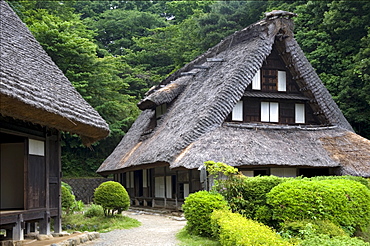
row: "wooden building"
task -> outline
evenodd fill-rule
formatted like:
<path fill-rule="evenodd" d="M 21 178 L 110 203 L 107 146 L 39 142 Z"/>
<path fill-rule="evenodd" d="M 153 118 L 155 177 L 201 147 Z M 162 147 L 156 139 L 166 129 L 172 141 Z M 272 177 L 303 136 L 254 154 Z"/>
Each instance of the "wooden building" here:
<path fill-rule="evenodd" d="M 135 205 L 178 207 L 188 194 L 204 188 L 204 176 L 203 163 L 209 160 L 225 163 L 237 167 L 247 176 L 266 175 L 288 176 L 343 175 L 354 175 L 370 177 L 370 141 L 354 133 L 352 128 L 339 109 L 294 38 L 292 17 L 296 14 L 283 11 L 273 11 L 260 21 L 233 34 L 170 76 L 148 92 L 146 96 L 138 105 L 142 113 L 114 151 L 96 171 L 102 175 L 115 174 L 115 179 L 121 182 L 129 192 Z"/>
<path fill-rule="evenodd" d="M 60 135 L 61 131 L 78 134 L 86 146 L 109 135 L 108 125 L 94 109 L 84 100 L 43 49 L 26 27 L 5 1 L 0 1 L 0 45 L 1 49 L 0 66 L 0 148 L 1 155 L 0 229 L 6 229 L 6 239 L 22 240 L 26 232 L 34 231 L 36 221 L 41 234 L 50 234 L 50 225 L 53 220 L 55 233 L 61 231 L 61 199 L 60 195 L 61 177 L 61 158 Z"/>

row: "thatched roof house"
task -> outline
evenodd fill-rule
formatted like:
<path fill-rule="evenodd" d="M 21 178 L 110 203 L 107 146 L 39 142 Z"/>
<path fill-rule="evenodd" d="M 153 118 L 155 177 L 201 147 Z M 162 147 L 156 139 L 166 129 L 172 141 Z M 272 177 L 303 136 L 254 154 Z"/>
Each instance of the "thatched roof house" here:
<path fill-rule="evenodd" d="M 5 239 L 16 240 L 22 240 L 26 232 L 37 230 L 35 223 L 37 221 L 40 234 L 50 234 L 51 222 L 53 218 L 55 232 L 61 232 L 61 157 L 60 132 L 65 131 L 80 135 L 84 144 L 89 145 L 98 140 L 106 137 L 109 133 L 109 128 L 106 122 L 101 117 L 80 95 L 47 54 L 22 22 L 5 1 L 1 0 L 0 5 L 0 126 L 0 150 L 1 156 L 0 171 L 0 229 L 6 229 Z M 4 240 L 3 234 L 0 240 Z"/>
<path fill-rule="evenodd" d="M 106 159 L 97 172 L 103 175 L 114 173 L 124 173 L 137 170 L 155 168 L 162 165 L 169 167 L 168 171 L 187 169 L 197 170 L 207 160 L 221 161 L 245 171 L 246 175 L 269 174 L 278 174 L 284 171 L 277 168 L 286 168 L 292 175 L 337 174 L 348 174 L 370 177 L 370 141 L 355 134 L 294 38 L 293 31 L 292 13 L 281 11 L 267 13 L 266 18 L 233 34 L 167 78 L 159 85 L 149 91 L 146 97 L 137 106 L 143 111 L 131 128 L 111 155 Z M 305 169 L 316 169 L 311 174 Z M 256 170 L 265 169 L 261 172 Z"/>
<path fill-rule="evenodd" d="M 35 123 L 80 135 L 85 144 L 89 144 L 105 137 L 109 134 L 109 129 L 107 124 L 101 117 L 82 97 L 63 74 L 36 40 L 26 26 L 22 23 L 18 17 L 7 5 L 5 1 L 1 1 L 1 40 L 0 75 L 1 80 L 0 95 L 0 112 L 2 116 L 8 116 L 13 118 Z"/>

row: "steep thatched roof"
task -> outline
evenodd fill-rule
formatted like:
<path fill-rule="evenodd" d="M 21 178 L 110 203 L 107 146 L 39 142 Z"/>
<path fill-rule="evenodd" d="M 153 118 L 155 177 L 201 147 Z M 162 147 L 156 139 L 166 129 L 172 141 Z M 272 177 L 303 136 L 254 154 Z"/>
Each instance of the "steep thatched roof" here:
<path fill-rule="evenodd" d="M 85 144 L 89 144 L 105 137 L 109 134 L 109 129 L 107 124 L 101 117 L 80 95 L 51 59 L 32 35 L 28 29 L 8 5 L 6 2 L 1 0 L 0 3 L 0 44 L 1 48 L 0 67 L 0 77 L 1 81 L 0 90 L 0 111 L 1 115 L 10 117 L 50 127 L 80 135 Z"/>
<path fill-rule="evenodd" d="M 370 176 L 370 145 L 368 140 L 364 140 L 365 144 L 360 148 L 364 151 L 362 157 L 357 159 L 353 158 L 351 164 L 343 162 L 344 158 L 335 158 L 333 152 L 327 147 L 328 139 L 344 139 L 354 146 L 359 144 L 355 139 L 346 137 L 354 133 L 351 127 L 308 61 L 293 36 L 291 15 L 264 19 L 230 36 L 167 78 L 159 85 L 148 92 L 146 98 L 138 105 L 143 111 L 132 127 L 113 152 L 98 169 L 98 173 L 106 174 L 121 170 L 138 169 L 144 167 L 140 165 L 169 164 L 171 168 L 197 168 L 206 160 L 223 161 L 234 166 L 249 165 L 277 165 L 327 167 L 342 167 L 345 174 L 358 174 L 357 170 L 361 171 L 363 176 Z M 319 113 L 320 121 L 325 125 L 313 130 L 309 130 L 290 127 L 223 123 L 239 99 L 240 100 L 255 74 L 272 50 L 273 46 L 278 50 L 292 75 L 304 93 L 299 99 L 303 100 L 310 99 L 310 106 Z M 155 114 L 154 106 L 171 102 L 167 112 L 150 135 L 144 135 L 146 130 Z M 340 143 L 333 140 L 333 146 Z M 363 168 L 355 169 L 362 164 Z"/>

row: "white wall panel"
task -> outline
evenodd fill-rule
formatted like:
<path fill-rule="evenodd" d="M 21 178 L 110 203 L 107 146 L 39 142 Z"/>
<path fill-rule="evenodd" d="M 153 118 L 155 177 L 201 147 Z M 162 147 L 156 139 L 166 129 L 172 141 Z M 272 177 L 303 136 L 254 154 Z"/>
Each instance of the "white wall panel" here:
<path fill-rule="evenodd" d="M 253 78 L 252 81 L 252 89 L 255 90 L 261 90 L 261 82 L 260 71 L 259 69 Z"/>
<path fill-rule="evenodd" d="M 172 198 L 172 177 L 170 176 L 166 176 L 166 197 L 168 198 Z"/>
<path fill-rule="evenodd" d="M 278 71 L 278 91 L 286 91 L 286 71 Z"/>
<path fill-rule="evenodd" d="M 261 121 L 264 122 L 268 122 L 270 121 L 270 117 L 269 102 L 261 102 Z"/>
<path fill-rule="evenodd" d="M 164 176 L 160 176 L 162 177 L 155 177 L 155 197 L 164 198 L 165 196 L 165 189 L 164 180 Z"/>
<path fill-rule="evenodd" d="M 305 123 L 305 105 L 303 104 L 295 104 L 295 123 Z"/>
<path fill-rule="evenodd" d="M 45 142 L 43 141 L 33 139 L 29 139 L 29 153 L 30 155 L 45 156 Z"/>
<path fill-rule="evenodd" d="M 238 101 L 236 105 L 234 107 L 232 113 L 232 120 L 235 121 L 243 121 L 243 101 Z"/>
<path fill-rule="evenodd" d="M 279 122 L 279 104 L 275 102 L 270 102 L 270 122 Z"/>

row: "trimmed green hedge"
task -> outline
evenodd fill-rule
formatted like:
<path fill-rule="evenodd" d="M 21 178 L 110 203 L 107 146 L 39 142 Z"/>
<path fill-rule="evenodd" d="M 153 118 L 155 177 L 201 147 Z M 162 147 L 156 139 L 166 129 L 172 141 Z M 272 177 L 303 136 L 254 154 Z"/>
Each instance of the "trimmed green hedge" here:
<path fill-rule="evenodd" d="M 346 236 L 341 236 L 331 237 L 327 235 L 316 235 L 304 240 L 300 243 L 300 246 L 370 246 L 370 243 L 365 242 L 358 238 L 353 238 Z"/>
<path fill-rule="evenodd" d="M 352 180 L 360 183 L 364 185 L 368 188 L 370 189 L 370 183 L 369 181 L 370 179 L 368 179 L 358 176 L 354 176 L 347 175 L 343 176 L 317 176 L 310 178 L 302 178 L 305 179 L 313 181 L 328 180 L 334 180 L 341 179 Z M 299 179 L 300 177 L 296 178 Z"/>
<path fill-rule="evenodd" d="M 228 205 L 223 196 L 219 194 L 206 191 L 201 191 L 194 193 L 190 194 L 185 200 L 183 206 L 184 215 L 187 220 L 186 228 L 188 232 L 196 235 L 205 236 L 212 236 L 212 229 L 210 223 L 210 217 L 213 210 L 218 209 L 229 209 Z"/>
<path fill-rule="evenodd" d="M 113 215 L 115 211 L 121 212 L 128 209 L 130 205 L 130 199 L 128 194 L 126 190 L 120 183 L 113 181 L 108 181 L 101 184 L 95 189 L 94 196 L 94 201 L 97 205 L 101 205 L 103 208 L 105 216 Z"/>
<path fill-rule="evenodd" d="M 261 223 L 248 219 L 237 213 L 233 213 L 230 211 L 225 211 L 215 210 L 211 216 L 211 220 L 213 235 L 220 240 L 221 245 L 240 246 L 251 246 L 249 245 L 257 246 L 261 245 L 268 246 L 266 245 L 277 246 L 290 246 L 291 244 L 284 240 L 269 227 Z"/>
<path fill-rule="evenodd" d="M 267 195 L 267 203 L 272 206 L 273 218 L 279 221 L 295 221 L 307 219 L 314 219 L 329 220 L 336 224 L 341 226 L 348 232 L 353 233 L 356 229 L 367 226 L 370 222 L 370 190 L 359 182 L 346 179 L 337 179 L 316 181 L 302 180 L 298 179 L 293 181 L 283 183 L 273 188 Z"/>
<path fill-rule="evenodd" d="M 218 192 L 223 195 L 228 202 L 233 212 L 237 212 L 248 218 L 253 219 L 271 226 L 275 223 L 272 220 L 272 214 L 266 203 L 266 195 L 273 187 L 292 179 L 273 176 L 268 176 L 246 177 L 242 175 L 235 175 L 226 180 L 220 180 L 214 188 Z"/>
<path fill-rule="evenodd" d="M 339 226 L 328 220 L 301 220 L 299 221 L 290 221 L 286 222 L 281 225 L 281 230 L 279 233 L 284 237 L 289 238 L 293 237 L 303 239 L 309 234 L 313 234 L 317 235 L 321 234 L 328 235 L 331 237 L 338 236 L 348 236 L 348 234 Z"/>

